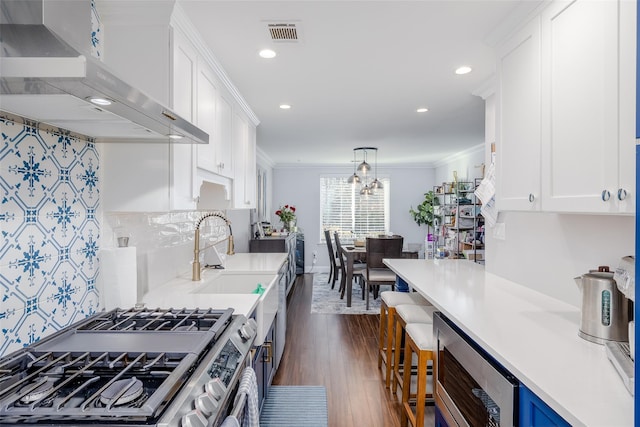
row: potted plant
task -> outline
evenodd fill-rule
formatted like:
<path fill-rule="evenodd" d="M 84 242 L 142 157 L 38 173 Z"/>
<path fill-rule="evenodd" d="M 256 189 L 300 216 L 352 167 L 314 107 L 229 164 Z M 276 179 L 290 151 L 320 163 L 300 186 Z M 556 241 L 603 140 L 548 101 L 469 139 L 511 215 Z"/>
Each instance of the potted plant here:
<path fill-rule="evenodd" d="M 409 211 L 412 216 L 414 220 L 419 226 L 425 224 L 430 227 L 434 227 L 434 221 L 436 217 L 434 210 L 434 206 L 439 205 L 439 201 L 437 196 L 435 195 L 433 191 L 429 191 L 426 193 L 424 193 L 425 198 L 422 203 L 418 205 L 415 211 L 412 206 Z"/>

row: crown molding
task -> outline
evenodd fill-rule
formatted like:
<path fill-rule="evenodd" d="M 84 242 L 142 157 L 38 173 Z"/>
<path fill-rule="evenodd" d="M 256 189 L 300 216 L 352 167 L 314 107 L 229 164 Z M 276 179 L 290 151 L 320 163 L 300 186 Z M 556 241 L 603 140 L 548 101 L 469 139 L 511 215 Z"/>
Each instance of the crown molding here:
<path fill-rule="evenodd" d="M 266 166 L 273 169 L 276 165 L 272 158 L 267 154 L 259 147 L 256 147 L 256 159 L 258 164 L 261 165 Z"/>
<path fill-rule="evenodd" d="M 472 90 L 472 95 L 481 97 L 484 101 L 485 100 L 492 95 L 494 95 L 496 90 L 496 78 L 495 73 L 482 83 L 473 91 Z"/>

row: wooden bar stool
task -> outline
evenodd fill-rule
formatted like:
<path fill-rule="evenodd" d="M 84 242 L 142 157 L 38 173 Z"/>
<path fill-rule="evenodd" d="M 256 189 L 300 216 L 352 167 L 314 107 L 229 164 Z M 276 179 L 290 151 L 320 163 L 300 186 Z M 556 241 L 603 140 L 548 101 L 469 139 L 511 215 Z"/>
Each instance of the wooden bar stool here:
<path fill-rule="evenodd" d="M 401 304 L 396 306 L 395 342 L 402 343 L 404 336 L 405 329 L 407 324 L 427 324 L 432 328 L 433 318 L 433 314 L 436 310 L 435 306 L 429 305 Z M 398 344 L 396 352 L 396 357 L 393 358 L 393 382 L 392 387 L 393 393 L 396 393 L 398 385 L 403 389 L 403 369 L 401 369 L 404 365 L 401 357 L 402 349 L 400 348 L 401 344 Z M 412 366 L 409 363 L 409 368 Z"/>
<path fill-rule="evenodd" d="M 393 362 L 393 354 L 395 350 L 394 341 L 394 331 L 396 306 L 403 304 L 425 305 L 429 304 L 422 296 L 417 293 L 400 292 L 392 291 L 385 291 L 380 294 L 381 301 L 380 316 L 378 367 L 381 370 L 383 361 L 385 365 L 385 387 L 389 389 L 391 382 L 391 377 Z"/>
<path fill-rule="evenodd" d="M 433 328 L 431 324 L 421 323 L 410 323 L 406 325 L 406 335 L 404 357 L 404 365 L 407 367 L 412 364 L 413 353 L 417 354 L 418 363 L 417 368 L 417 390 L 415 395 L 410 394 L 411 382 L 411 369 L 405 367 L 403 374 L 402 401 L 403 410 L 401 416 L 401 427 L 406 427 L 408 420 L 413 427 L 420 427 L 424 426 L 425 405 L 427 397 L 433 399 L 433 387 L 431 393 L 427 393 L 427 386 L 428 362 L 431 361 L 433 367 L 432 371 L 433 385 L 435 386 L 436 373 L 434 343 L 433 336 Z M 416 413 L 412 411 L 410 400 L 415 397 Z"/>

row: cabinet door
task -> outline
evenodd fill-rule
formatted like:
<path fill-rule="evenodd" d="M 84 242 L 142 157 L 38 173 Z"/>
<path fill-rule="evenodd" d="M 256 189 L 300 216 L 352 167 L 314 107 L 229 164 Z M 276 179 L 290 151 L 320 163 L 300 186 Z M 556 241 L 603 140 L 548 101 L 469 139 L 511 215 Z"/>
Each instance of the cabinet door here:
<path fill-rule="evenodd" d="M 250 126 L 247 120 L 240 112 L 234 114 L 233 122 L 234 160 L 234 208 L 255 208 L 256 192 L 256 168 L 255 161 L 256 157 L 255 148 L 255 133 L 251 132 Z"/>
<path fill-rule="evenodd" d="M 544 211 L 573 212 L 615 212 L 617 207 L 614 201 L 618 177 L 618 98 L 619 88 L 618 65 L 619 61 L 618 38 L 618 1 L 600 1 L 578 0 L 573 2 L 562 2 L 554 3 L 542 12 L 542 112 L 542 207 Z"/>
<path fill-rule="evenodd" d="M 216 160 L 216 146 L 218 142 L 216 138 L 217 117 L 216 108 L 216 103 L 218 96 L 218 91 L 217 82 L 212 72 L 204 61 L 199 61 L 197 73 L 197 125 L 210 135 L 209 144 L 196 146 L 197 158 L 197 167 L 201 168 L 210 172 L 217 173 Z"/>
<path fill-rule="evenodd" d="M 172 92 L 173 110 L 187 120 L 195 122 L 195 106 L 197 54 L 195 49 L 178 30 L 173 30 L 173 59 Z M 182 210 L 195 209 L 196 205 L 195 182 L 195 160 L 193 145 L 172 144 L 170 151 L 170 208 L 174 210 Z"/>
<path fill-rule="evenodd" d="M 497 168 L 496 175 L 497 182 L 496 197 L 498 210 L 528 210 L 540 210 L 540 29 L 539 18 L 536 18 L 498 49 L 498 61 L 499 87 L 497 147 L 496 164 Z"/>
<path fill-rule="evenodd" d="M 637 51 L 640 47 L 636 45 L 637 39 L 638 24 L 636 19 L 638 11 L 638 2 L 632 1 L 622 1 L 620 5 L 619 22 L 620 44 L 620 69 L 619 73 L 620 79 L 619 83 L 620 103 L 619 128 L 620 132 L 619 139 L 619 162 L 618 189 L 614 192 L 619 213 L 633 214 L 636 210 L 636 192 L 635 177 L 636 173 L 635 152 L 636 140 L 634 131 L 636 126 L 640 126 L 640 123 L 634 125 L 636 118 L 636 97 L 637 85 L 636 76 L 637 68 L 636 59 Z"/>
<path fill-rule="evenodd" d="M 520 427 L 569 427 L 570 425 L 552 409 L 531 391 L 522 384 L 519 394 L 519 423 Z"/>
<path fill-rule="evenodd" d="M 174 29 L 172 34 L 173 50 L 172 91 L 172 105 L 175 112 L 185 119 L 193 123 L 196 117 L 194 113 L 196 106 L 194 95 L 196 94 L 196 80 L 197 54 L 196 50 L 180 31 Z"/>
<path fill-rule="evenodd" d="M 257 181 L 256 152 L 256 129 L 254 125 L 247 121 L 247 136 L 245 154 L 245 170 L 244 174 L 245 178 L 245 203 L 248 208 L 255 208 L 257 205 Z"/>
<path fill-rule="evenodd" d="M 218 121 L 217 140 L 218 142 L 216 150 L 217 172 L 225 177 L 233 178 L 233 160 L 232 156 L 233 138 L 233 113 L 232 104 L 225 96 L 219 96 L 217 101 L 218 113 Z"/>

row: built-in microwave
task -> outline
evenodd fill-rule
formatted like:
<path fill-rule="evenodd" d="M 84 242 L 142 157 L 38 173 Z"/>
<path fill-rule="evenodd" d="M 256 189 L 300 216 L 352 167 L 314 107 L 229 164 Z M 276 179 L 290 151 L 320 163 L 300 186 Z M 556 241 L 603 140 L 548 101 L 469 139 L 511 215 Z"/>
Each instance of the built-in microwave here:
<path fill-rule="evenodd" d="M 516 378 L 489 356 L 454 324 L 441 313 L 437 311 L 434 315 L 433 323 L 437 349 L 436 360 L 436 382 L 435 390 L 436 412 L 436 426 L 445 427 L 483 427 L 490 426 L 509 427 L 517 425 L 518 391 L 519 384 Z"/>

